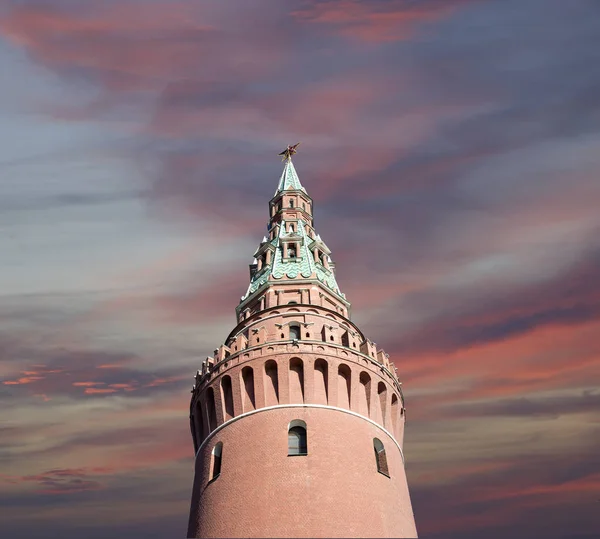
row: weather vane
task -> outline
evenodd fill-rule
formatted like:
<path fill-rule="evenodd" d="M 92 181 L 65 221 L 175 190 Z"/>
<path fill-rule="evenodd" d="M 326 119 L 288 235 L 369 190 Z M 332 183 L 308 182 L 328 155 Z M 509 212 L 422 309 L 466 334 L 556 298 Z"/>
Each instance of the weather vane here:
<path fill-rule="evenodd" d="M 300 142 L 299 142 L 294 145 L 290 146 L 289 144 L 287 147 L 284 151 L 278 154 L 278 155 L 283 156 L 282 161 L 289 160 L 291 159 L 292 155 L 294 155 L 297 151 L 297 147 L 299 146 Z"/>

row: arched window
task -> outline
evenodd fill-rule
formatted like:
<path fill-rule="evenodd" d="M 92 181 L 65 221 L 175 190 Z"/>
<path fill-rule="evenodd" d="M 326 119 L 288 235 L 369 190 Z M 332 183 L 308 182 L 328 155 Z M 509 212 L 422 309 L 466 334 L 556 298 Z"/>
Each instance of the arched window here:
<path fill-rule="evenodd" d="M 255 403 L 254 380 L 253 371 L 252 367 L 247 366 L 242 369 L 242 378 L 243 388 L 242 401 L 243 411 L 247 412 L 255 409 Z"/>
<path fill-rule="evenodd" d="M 224 405 L 224 416 L 225 420 L 231 419 L 234 415 L 234 410 L 232 388 L 232 383 L 231 379 L 229 375 L 225 375 L 222 379 L 221 384 L 222 394 L 222 398 Z"/>
<path fill-rule="evenodd" d="M 212 451 L 212 456 L 210 480 L 215 480 L 219 476 L 221 472 L 222 452 L 223 442 L 218 442 L 215 446 Z"/>
<path fill-rule="evenodd" d="M 378 392 L 380 404 L 380 409 L 382 421 L 384 427 L 388 428 L 387 413 L 387 392 L 385 384 L 383 382 L 379 382 L 378 387 Z"/>
<path fill-rule="evenodd" d="M 209 432 L 212 432 L 217 426 L 216 404 L 215 401 L 214 391 L 212 387 L 209 387 L 206 394 L 206 401 L 208 417 L 208 422 Z"/>
<path fill-rule="evenodd" d="M 385 476 L 390 477 L 388 468 L 386 455 L 384 446 L 382 442 L 378 438 L 374 438 L 373 442 L 374 446 L 374 450 L 376 458 L 377 471 Z"/>
<path fill-rule="evenodd" d="M 338 396 L 338 407 L 350 409 L 351 399 L 351 370 L 347 365 L 341 364 L 338 368 L 338 382 L 337 386 Z"/>
<path fill-rule="evenodd" d="M 304 403 L 304 376 L 303 361 L 299 358 L 290 358 L 289 371 L 289 403 Z"/>
<path fill-rule="evenodd" d="M 301 420 L 293 420 L 288 427 L 288 456 L 296 456 L 307 455 L 307 436 L 306 423 Z"/>
<path fill-rule="evenodd" d="M 300 329 L 299 325 L 294 324 L 289 326 L 289 336 L 290 340 L 300 340 L 301 336 Z"/>
<path fill-rule="evenodd" d="M 264 368 L 265 370 L 264 386 L 265 394 L 265 402 L 266 406 L 276 405 L 279 404 L 278 366 L 276 361 L 272 360 L 268 360 L 265 364 Z"/>
<path fill-rule="evenodd" d="M 314 364 L 314 397 L 315 403 L 328 405 L 328 363 L 323 359 L 317 359 Z"/>
<path fill-rule="evenodd" d="M 359 378 L 360 384 L 359 399 L 358 408 L 359 413 L 369 418 L 370 414 L 371 378 L 366 371 L 361 372 Z"/>

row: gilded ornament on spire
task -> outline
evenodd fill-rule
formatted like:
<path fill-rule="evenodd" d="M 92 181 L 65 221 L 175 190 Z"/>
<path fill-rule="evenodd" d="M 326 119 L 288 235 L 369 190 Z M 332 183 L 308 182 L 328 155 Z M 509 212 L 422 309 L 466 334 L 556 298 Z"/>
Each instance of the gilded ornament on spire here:
<path fill-rule="evenodd" d="M 293 157 L 291 156 L 298 152 L 296 148 L 299 146 L 300 142 L 299 142 L 294 145 L 288 145 L 286 149 L 277 155 L 283 156 L 282 161 L 289 160 Z"/>

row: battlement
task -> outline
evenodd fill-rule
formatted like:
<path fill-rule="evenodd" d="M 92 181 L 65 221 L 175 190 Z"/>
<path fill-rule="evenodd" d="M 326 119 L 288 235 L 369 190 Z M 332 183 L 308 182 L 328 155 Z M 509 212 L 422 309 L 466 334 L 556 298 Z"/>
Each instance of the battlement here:
<path fill-rule="evenodd" d="M 226 359 L 231 364 L 239 364 L 241 355 L 247 360 L 264 355 L 261 347 L 266 346 L 273 351 L 273 345 L 278 345 L 278 350 L 287 351 L 290 345 L 306 351 L 331 349 L 336 350 L 346 348 L 350 348 L 353 352 L 352 356 L 358 358 L 362 356 L 368 358 L 372 367 L 376 365 L 385 370 L 397 385 L 401 385 L 397 373 L 397 367 L 389 360 L 389 355 L 382 349 L 377 350 L 376 344 L 368 340 L 363 341 L 359 347 L 350 347 L 344 344 L 337 343 L 333 340 L 324 338 L 320 340 L 298 339 L 291 339 L 284 332 L 284 337 L 276 340 L 270 340 L 265 338 L 263 342 L 256 342 L 253 347 L 250 340 L 243 334 L 238 335 L 234 341 L 234 349 L 233 354 L 230 347 L 224 344 L 214 351 L 214 355 L 203 360 L 201 370 L 197 373 L 192 391 L 200 389 L 203 384 L 210 380 L 212 375 L 219 372 Z M 326 324 L 320 333 L 328 337 L 334 335 Z M 260 336 L 266 334 L 265 328 L 261 328 L 256 334 L 255 341 L 260 341 Z M 333 352 L 333 355 L 338 355 L 338 352 Z"/>

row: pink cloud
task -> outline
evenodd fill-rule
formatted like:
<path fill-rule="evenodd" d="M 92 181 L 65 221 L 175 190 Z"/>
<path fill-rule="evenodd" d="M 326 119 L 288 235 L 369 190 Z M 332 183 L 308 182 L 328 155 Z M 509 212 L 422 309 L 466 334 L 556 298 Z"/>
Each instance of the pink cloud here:
<path fill-rule="evenodd" d="M 477 344 L 457 351 L 413 356 L 390 354 L 398 368 L 400 379 L 406 383 L 408 416 L 412 420 L 420 422 L 438 420 L 442 417 L 461 417 L 460 411 L 453 410 L 452 405 L 465 406 L 472 402 L 469 417 L 477 413 L 478 403 L 500 398 L 534 398 L 538 394 L 546 395 L 553 390 L 588 388 L 592 379 L 597 376 L 600 345 L 596 336 L 600 330 L 600 321 L 571 326 L 541 327 L 526 333 L 496 342 Z M 423 396 L 410 396 L 411 391 L 428 390 L 432 388 L 441 388 L 436 393 Z M 528 415 L 526 407 L 522 415 Z"/>
<path fill-rule="evenodd" d="M 145 387 L 155 387 L 169 383 L 180 381 L 190 377 L 186 376 L 178 376 L 180 377 L 175 377 L 157 378 L 151 382 L 145 385 Z"/>
<path fill-rule="evenodd" d="M 85 389 L 84 393 L 87 394 L 108 394 L 117 392 L 117 389 L 105 388 L 102 389 L 98 388 L 91 388 L 89 387 Z"/>
<path fill-rule="evenodd" d="M 69 103 L 48 107 L 47 113 L 66 120 L 94 120 L 124 103 L 131 103 L 132 95 L 137 100 L 148 98 L 151 102 L 170 82 L 185 79 L 202 79 L 208 84 L 213 81 L 215 72 L 231 72 L 249 79 L 255 79 L 279 64 L 283 51 L 274 44 L 281 36 L 280 32 L 238 35 L 228 21 L 220 21 L 218 25 L 213 24 L 210 9 L 195 3 L 181 1 L 145 3 L 142 9 L 138 1 L 126 0 L 121 2 L 87 4 L 76 9 L 67 10 L 52 6 L 28 5 L 15 6 L 0 20 L 0 35 L 25 50 L 39 63 L 67 77 L 83 77 L 101 89 L 87 104 L 79 103 L 74 107 Z M 138 128 L 120 113 L 117 120 L 130 130 Z"/>
<path fill-rule="evenodd" d="M 14 8 L 0 22 L 0 32 L 9 40 L 25 48 L 40 62 L 59 69 L 64 67 L 91 69 L 102 76 L 104 83 L 115 90 L 128 91 L 143 89 L 158 84 L 154 79 L 170 74 L 177 65 L 180 69 L 193 68 L 190 52 L 198 50 L 194 41 L 183 37 L 168 42 L 150 37 L 162 32 L 183 36 L 192 34 L 201 35 L 212 31 L 210 27 L 197 21 L 198 9 L 186 2 L 172 3 L 150 3 L 140 10 L 137 2 L 119 2 L 95 6 L 91 11 L 77 13 L 57 10 L 51 7 L 23 6 Z M 133 31 L 138 34 L 138 39 L 131 39 Z"/>
<path fill-rule="evenodd" d="M 30 384 L 38 381 L 43 379 L 43 377 L 33 376 L 29 376 L 31 377 L 23 377 L 16 380 L 3 381 L 3 384 L 8 385 L 21 385 Z"/>
<path fill-rule="evenodd" d="M 303 8 L 295 11 L 291 14 L 300 21 L 333 26 L 339 35 L 364 42 L 377 43 L 409 40 L 424 23 L 436 21 L 453 13 L 456 9 L 473 0 L 453 0 L 407 3 L 402 1 L 388 2 L 384 4 L 373 2 L 360 2 L 356 0 L 330 0 L 322 2 L 310 2 Z"/>
<path fill-rule="evenodd" d="M 126 391 L 132 391 L 136 389 L 135 385 L 127 383 L 116 383 L 112 384 L 109 384 L 109 387 L 117 389 L 123 389 Z"/>
<path fill-rule="evenodd" d="M 123 368 L 123 365 L 117 364 L 102 364 L 104 365 L 99 365 L 95 368 L 102 369 L 119 369 Z"/>
<path fill-rule="evenodd" d="M 544 497 L 568 494 L 583 494 L 587 493 L 600 492 L 600 473 L 599 473 L 555 484 L 537 484 L 514 488 L 501 489 L 480 487 L 476 489 L 474 499 L 482 501 L 496 501 L 511 498 L 538 497 Z M 540 503 L 547 503 L 547 500 L 540 500 Z"/>
<path fill-rule="evenodd" d="M 54 495 L 64 495 L 102 489 L 106 486 L 96 479 L 97 476 L 110 474 L 114 470 L 104 467 L 90 467 L 88 468 L 69 468 L 53 469 L 39 474 L 18 476 L 3 476 L 3 480 L 12 484 L 22 484 L 35 483 L 37 487 L 36 490 L 39 494 Z"/>

